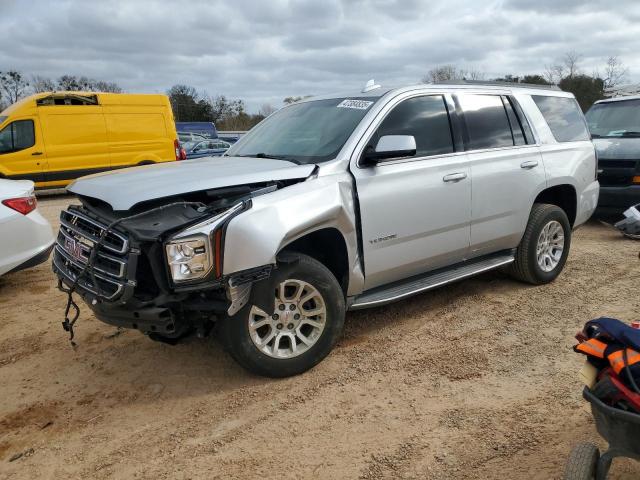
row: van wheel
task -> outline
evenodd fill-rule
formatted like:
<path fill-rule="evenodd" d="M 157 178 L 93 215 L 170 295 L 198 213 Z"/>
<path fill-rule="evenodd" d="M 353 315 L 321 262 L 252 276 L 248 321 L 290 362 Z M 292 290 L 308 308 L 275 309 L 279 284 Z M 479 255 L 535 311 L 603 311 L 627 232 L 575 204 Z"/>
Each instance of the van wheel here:
<path fill-rule="evenodd" d="M 515 254 L 515 260 L 509 268 L 509 273 L 518 280 L 537 285 L 551 282 L 559 275 L 565 264 L 570 249 L 571 237 L 571 227 L 566 214 L 561 208 L 550 204 L 534 204 L 530 214 L 529 220 L 524 234 Z"/>
<path fill-rule="evenodd" d="M 327 356 L 336 343 L 344 325 L 345 309 L 344 295 L 338 281 L 324 265 L 309 256 L 288 251 L 278 258 L 286 261 L 286 268 L 275 270 L 274 311 L 267 312 L 250 302 L 235 315 L 224 320 L 220 330 L 222 342 L 233 358 L 246 369 L 257 374 L 270 377 L 286 377 L 299 374 L 312 368 Z"/>

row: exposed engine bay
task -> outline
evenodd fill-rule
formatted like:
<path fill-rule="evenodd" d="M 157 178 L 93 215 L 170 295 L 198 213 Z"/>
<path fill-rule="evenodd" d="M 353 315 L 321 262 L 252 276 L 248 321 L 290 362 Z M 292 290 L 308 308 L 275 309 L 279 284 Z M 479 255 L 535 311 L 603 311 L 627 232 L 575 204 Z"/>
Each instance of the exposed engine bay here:
<path fill-rule="evenodd" d="M 105 201 L 85 195 L 79 195 L 82 207 L 72 206 L 61 213 L 61 227 L 56 244 L 53 265 L 60 279 L 58 287 L 68 295 L 64 327 L 73 335 L 73 326 L 80 310 L 71 297 L 77 292 L 99 319 L 114 326 L 137 329 L 157 340 L 173 343 L 190 333 L 207 336 L 218 316 L 231 312 L 230 305 L 242 298 L 229 298 L 228 279 L 221 274 L 225 225 L 236 215 L 250 208 L 252 198 L 279 190 L 304 179 L 289 179 L 217 188 L 140 202 L 128 211 L 115 210 Z M 199 249 L 206 250 L 208 260 L 206 275 L 195 282 L 176 282 L 168 265 L 168 246 L 174 238 L 202 225 L 212 230 L 195 250 L 196 257 Z M 269 277 L 271 266 L 237 274 L 237 285 L 245 284 Z M 188 245 L 183 248 L 193 253 L 194 249 Z"/>

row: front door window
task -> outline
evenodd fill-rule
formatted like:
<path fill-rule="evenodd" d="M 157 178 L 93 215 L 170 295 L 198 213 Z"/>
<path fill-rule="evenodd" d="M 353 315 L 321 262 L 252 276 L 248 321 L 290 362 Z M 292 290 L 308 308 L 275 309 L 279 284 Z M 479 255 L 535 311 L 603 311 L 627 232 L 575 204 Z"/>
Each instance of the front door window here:
<path fill-rule="evenodd" d="M 12 153 L 32 147 L 35 143 L 34 125 L 32 120 L 19 120 L 13 122 L 0 131 L 0 154 Z"/>

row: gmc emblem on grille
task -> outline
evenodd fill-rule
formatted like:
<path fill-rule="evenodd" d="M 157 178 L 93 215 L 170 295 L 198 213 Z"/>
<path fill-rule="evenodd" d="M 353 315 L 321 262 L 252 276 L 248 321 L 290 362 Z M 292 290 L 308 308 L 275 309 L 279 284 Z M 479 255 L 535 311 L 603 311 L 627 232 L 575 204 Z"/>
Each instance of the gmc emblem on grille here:
<path fill-rule="evenodd" d="M 67 252 L 76 260 L 85 263 L 88 259 L 88 247 L 78 241 L 74 239 L 65 237 L 64 247 Z"/>

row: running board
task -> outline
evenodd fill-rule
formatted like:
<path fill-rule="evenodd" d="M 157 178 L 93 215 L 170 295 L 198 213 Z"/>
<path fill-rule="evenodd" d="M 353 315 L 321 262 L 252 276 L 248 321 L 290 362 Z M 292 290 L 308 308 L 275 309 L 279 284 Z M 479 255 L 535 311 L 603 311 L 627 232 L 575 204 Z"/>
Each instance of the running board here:
<path fill-rule="evenodd" d="M 515 258 L 511 250 L 487 257 L 483 257 L 418 276 L 373 289 L 356 297 L 354 302 L 349 309 L 354 310 L 361 309 L 388 304 L 411 296 L 432 289 L 488 271 L 513 262 Z"/>

